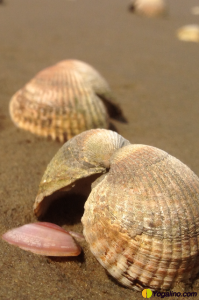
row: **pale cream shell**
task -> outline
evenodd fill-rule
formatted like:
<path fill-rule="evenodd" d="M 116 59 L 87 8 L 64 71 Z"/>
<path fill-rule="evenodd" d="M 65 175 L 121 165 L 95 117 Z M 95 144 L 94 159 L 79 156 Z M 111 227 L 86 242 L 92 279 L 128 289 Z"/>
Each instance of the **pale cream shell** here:
<path fill-rule="evenodd" d="M 182 27 L 177 30 L 177 36 L 179 40 L 187 42 L 199 42 L 199 25 L 193 24 L 189 24 L 191 25 L 186 25 Z"/>

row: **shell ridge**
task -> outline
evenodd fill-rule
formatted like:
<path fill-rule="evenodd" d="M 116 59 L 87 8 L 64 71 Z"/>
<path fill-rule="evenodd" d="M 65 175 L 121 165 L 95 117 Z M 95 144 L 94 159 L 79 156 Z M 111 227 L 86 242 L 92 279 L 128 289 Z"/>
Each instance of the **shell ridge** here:
<path fill-rule="evenodd" d="M 181 245 L 181 254 L 182 252 L 182 243 Z M 178 218 L 179 220 L 179 215 Z M 179 221 L 180 223 L 180 220 Z M 180 261 L 179 260 L 179 262 L 180 262 Z M 177 276 L 177 275 L 176 274 L 176 276 Z"/>
<path fill-rule="evenodd" d="M 91 95 L 92 91 L 88 88 L 87 83 L 85 86 L 82 81 L 81 86 L 81 90 L 83 91 L 84 95 L 85 96 L 81 98 L 84 100 L 84 101 L 87 108 L 83 113 L 84 113 L 86 122 L 86 129 L 92 128 L 93 124 L 93 118 L 95 118 L 95 116 L 93 115 L 91 99 Z"/>
<path fill-rule="evenodd" d="M 76 76 L 76 84 L 78 91 L 77 90 L 80 100 L 81 98 L 81 102 L 76 99 L 76 102 L 78 114 L 80 119 L 79 120 L 79 126 L 81 129 L 81 131 L 83 131 L 90 127 L 86 125 L 87 119 L 88 118 L 90 118 L 90 115 L 87 115 L 85 107 L 86 109 L 87 107 L 87 102 L 85 97 L 85 93 L 87 92 L 88 88 L 87 86 L 86 91 L 83 88 L 84 85 L 81 78 L 75 74 Z M 82 97 L 81 95 L 82 93 Z"/>
<path fill-rule="evenodd" d="M 172 219 L 170 217 L 171 213 L 170 206 L 168 202 L 169 199 L 172 199 L 172 206 L 173 204 L 175 208 L 173 208 L 177 211 L 174 199 L 172 194 L 170 191 L 170 189 L 167 190 L 167 194 L 165 194 L 165 192 L 164 187 L 162 190 L 162 186 L 165 187 L 167 187 L 171 181 L 166 172 L 163 172 L 161 167 L 160 163 L 156 165 L 158 171 L 154 170 L 153 174 L 153 178 L 157 185 L 160 191 L 161 198 L 164 202 L 164 207 L 165 207 L 167 211 L 167 215 L 169 218 L 169 220 L 170 224 L 165 227 L 165 224 L 163 230 L 163 234 L 165 238 L 168 238 L 168 233 L 170 236 L 169 238 L 173 238 L 174 235 L 172 230 L 174 226 L 173 225 Z M 165 223 L 165 216 L 161 215 L 161 221 L 162 219 Z M 178 214 L 177 213 L 178 222 L 180 221 L 179 218 Z M 159 201 L 159 206 L 161 206 L 161 204 Z M 155 199 L 159 199 L 159 195 L 158 197 Z M 166 161 L 168 164 L 168 159 Z M 157 176 L 158 173 L 158 178 Z M 167 195 L 168 193 L 168 197 Z M 170 231 L 171 229 L 171 233 Z"/>
<path fill-rule="evenodd" d="M 190 227 L 189 229 L 188 215 L 189 213 L 192 217 L 193 220 L 194 218 L 194 213 L 193 215 L 192 205 L 190 204 L 189 197 L 187 197 L 187 195 L 190 196 L 190 190 L 188 186 L 187 186 L 182 178 L 183 177 L 179 175 L 173 167 L 171 164 L 170 168 L 172 171 L 171 175 L 175 181 L 181 192 L 182 197 L 180 198 L 185 201 L 185 199 L 189 202 L 188 205 L 184 204 L 186 208 L 185 210 L 183 205 L 184 214 L 186 215 L 186 224 L 188 228 L 189 232 L 191 232 Z M 196 228 L 194 223 L 194 232 L 196 232 Z M 182 205 L 182 203 L 180 200 L 180 205 Z M 186 190 L 189 189 L 189 192 Z M 187 189 L 185 187 L 186 185 Z M 181 184 L 178 183 L 180 182 Z"/>
<path fill-rule="evenodd" d="M 123 171 L 122 166 L 124 165 L 120 164 L 120 176 L 124 174 L 125 175 L 121 181 L 124 182 L 125 182 L 126 177 L 125 179 L 126 174 L 127 174 L 131 173 L 132 179 L 131 178 L 130 186 L 128 184 L 128 188 L 131 186 L 133 186 L 134 188 L 135 180 L 132 182 L 132 180 L 133 178 L 137 180 L 137 181 L 136 185 L 140 187 L 138 189 L 142 191 L 143 190 L 145 195 L 148 195 L 147 198 L 150 198 L 150 194 L 148 194 L 148 192 L 150 189 L 151 186 L 151 190 L 154 190 L 152 185 L 150 183 L 150 179 L 152 176 L 152 174 L 150 170 L 148 170 L 145 172 L 143 172 L 142 168 L 140 171 L 139 169 L 139 174 L 136 174 L 132 175 L 132 172 L 131 167 L 129 167 L 133 161 L 134 157 L 130 157 L 128 160 L 128 164 L 127 162 Z M 148 185 L 147 190 L 144 185 L 146 183 L 142 181 L 144 177 L 147 182 Z M 146 175 L 146 174 L 150 174 L 148 175 L 147 176 L 150 178 L 146 178 Z M 115 184 L 119 184 L 117 180 Z M 110 174 L 111 176 L 111 171 Z M 155 196 L 155 191 L 154 194 Z M 141 183 L 141 187 L 140 185 Z"/>
<path fill-rule="evenodd" d="M 180 215 L 183 211 L 183 214 L 186 214 L 185 209 L 182 204 L 181 201 L 178 201 L 178 206 L 179 204 L 180 208 L 181 211 L 179 215 L 179 210 L 177 207 L 175 202 L 176 196 L 175 194 L 171 194 L 170 190 L 168 190 L 169 195 L 172 200 L 172 205 L 174 206 L 176 214 L 175 215 L 175 216 L 178 220 L 178 228 L 179 232 L 178 237 L 179 239 L 182 235 L 182 234 L 181 230 L 182 226 Z M 168 173 L 167 177 L 168 175 L 169 182 L 172 186 L 175 192 L 175 188 L 177 181 L 177 175 L 176 177 L 173 173 L 173 169 L 171 164 L 169 163 Z M 180 188 L 181 196 L 180 198 L 184 197 L 184 194 L 178 184 L 179 189 Z M 186 218 L 185 223 L 186 221 L 186 225 L 188 228 L 188 222 Z M 175 236 L 172 229 L 172 237 Z M 175 226 L 172 226 L 171 229 L 175 228 Z M 181 254 L 182 252 L 182 244 L 181 246 Z M 166 177 L 166 174 L 165 175 Z"/>
<path fill-rule="evenodd" d="M 103 263 L 103 262 L 101 262 L 101 259 L 100 262 L 101 263 L 102 263 L 102 264 L 102 266 L 103 264 L 108 270 L 112 275 L 113 276 L 119 278 L 120 278 L 117 273 L 117 277 L 116 274 L 114 273 L 114 269 L 112 270 L 111 268 L 110 270 L 111 266 L 110 267 L 110 269 L 105 263 L 105 266 Z M 94 191 L 93 198 L 94 198 L 96 191 Z M 109 246 L 108 250 L 109 252 L 110 250 L 109 249 L 111 249 Z M 138 276 L 138 274 L 136 278 L 137 280 Z M 137 250 L 138 251 L 139 251 L 138 247 Z M 88 205 L 88 203 L 85 204 Z M 131 285 L 129 284 L 128 284 L 129 286 Z M 147 259 L 146 257 L 145 260 Z M 102 183 L 101 184 L 102 186 Z M 95 255 L 95 252 L 94 253 Z M 108 256 L 108 253 L 107 254 Z M 132 280 L 131 281 L 132 283 Z"/>
<path fill-rule="evenodd" d="M 151 182 L 151 177 L 155 181 L 153 168 L 152 170 L 147 170 L 147 176 L 144 175 L 144 171 L 142 178 L 145 176 L 146 181 L 143 182 L 143 187 L 145 191 L 144 194 L 146 194 L 145 198 L 147 198 L 150 200 L 151 196 L 151 192 L 153 192 L 153 197 L 155 197 L 155 202 L 157 203 L 156 208 L 156 210 L 158 206 L 158 214 L 156 213 L 159 217 L 160 215 L 161 224 L 161 228 L 159 228 L 160 232 L 149 232 L 150 229 L 148 227 L 145 223 L 143 218 L 143 230 L 148 234 L 152 235 L 152 233 L 158 236 L 164 235 L 164 231 L 162 227 L 164 218 L 164 214 L 161 208 L 162 206 L 158 196 L 156 196 L 156 192 Z M 151 214 L 150 217 L 150 224 L 152 224 L 152 222 L 156 222 L 156 221 L 153 214 Z M 145 185 L 147 181 L 147 188 Z M 151 212 L 153 212 L 153 209 L 151 209 Z M 161 192 L 161 189 L 159 185 L 160 190 Z M 150 206 L 150 201 L 149 203 Z M 153 216 L 153 218 L 151 217 Z"/>
<path fill-rule="evenodd" d="M 188 211 L 192 218 L 192 220 L 195 219 L 193 212 L 192 207 L 189 201 L 189 197 L 187 197 L 187 192 L 185 188 L 184 180 L 179 175 L 178 178 L 179 180 L 182 184 L 183 189 L 182 190 L 180 183 L 179 186 L 180 190 L 184 197 L 184 202 L 185 200 L 187 201 L 188 199 L 188 205 L 187 203 L 185 211 L 186 219 L 186 225 L 188 229 L 188 232 L 186 232 L 182 235 L 181 250 L 181 254 L 182 260 L 181 264 L 183 267 L 185 262 L 186 264 L 185 268 L 187 268 L 189 264 L 189 260 L 187 261 L 188 256 L 189 257 L 195 257 L 195 262 L 198 255 L 198 244 L 197 231 L 195 226 L 195 222 L 192 221 L 193 229 L 190 228 L 190 224 L 188 221 L 188 215 L 186 209 L 188 209 Z M 173 168 L 172 168 L 174 174 L 178 174 Z M 194 246 L 190 244 L 192 239 L 193 240 Z M 178 176 L 174 176 L 175 180 Z M 183 199 L 183 197 L 180 198 Z M 196 247 L 197 249 L 194 248 Z"/>
<path fill-rule="evenodd" d="M 119 279 L 121 278 L 119 277 L 123 276 L 122 274 L 123 272 L 121 268 L 121 271 L 116 273 L 115 272 L 115 268 L 110 265 L 109 264 L 107 260 L 105 264 L 100 259 L 100 263 L 106 268 L 107 268 L 111 275 Z M 99 189 L 102 189 L 103 191 L 103 184 L 104 183 L 100 182 L 97 188 L 98 188 L 98 191 L 95 189 L 92 194 L 92 195 L 89 196 L 89 198 L 93 199 L 95 198 L 95 194 L 99 192 Z M 108 252 L 107 252 L 107 256 L 110 256 L 108 253 L 110 252 L 112 253 L 112 249 L 110 245 L 107 249 Z M 88 209 L 91 209 L 91 204 L 90 206 L 89 206 L 88 202 L 87 200 L 86 205 L 87 207 L 88 205 L 89 207 Z M 98 241 L 96 242 L 102 244 L 100 243 L 102 242 Z M 117 262 L 119 258 L 118 257 L 117 255 Z M 106 177 L 110 175 L 108 173 Z M 122 255 L 118 255 L 121 257 L 122 257 Z M 130 285 L 128 282 L 128 286 L 130 286 Z M 84 225 L 84 229 L 85 231 L 85 227 Z M 139 250 L 137 247 L 137 251 Z M 92 251 L 95 254 L 95 250 L 94 252 Z M 82 217 L 85 218 L 85 217 L 86 216 Z M 102 227 L 104 227 L 103 224 Z M 105 179 L 104 177 L 104 179 L 103 182 Z M 90 249 L 92 250 L 92 248 Z M 129 279 L 127 280 L 129 281 Z M 112 255 L 111 256 L 112 257 Z"/>
<path fill-rule="evenodd" d="M 154 240 L 153 240 L 155 236 L 152 237 L 152 242 L 150 250 L 147 250 L 147 253 L 142 253 L 142 258 L 145 262 L 142 266 L 142 271 L 136 279 L 139 280 L 145 284 L 142 286 L 150 286 L 150 282 L 154 279 L 155 275 L 153 274 L 157 273 L 161 266 L 160 267 L 162 257 L 164 252 L 164 247 L 162 243 L 161 248 L 161 250 L 159 247 L 158 252 L 158 258 L 156 255 L 155 259 L 155 263 L 154 267 L 156 267 L 156 271 L 153 271 L 153 273 L 149 272 L 148 267 L 148 263 L 152 261 L 154 259 L 153 254 L 153 252 L 155 248 L 154 244 Z M 148 187 L 152 190 L 154 195 L 156 195 L 156 191 L 153 188 L 153 186 L 150 181 L 150 178 L 154 177 L 154 170 L 152 169 L 153 170 L 148 170 L 146 177 L 143 170 L 143 174 L 138 177 L 143 178 L 144 175 L 147 182 L 147 189 L 145 189 L 145 186 L 146 180 L 143 185 L 142 179 L 140 180 L 146 193 L 148 193 Z M 141 233 L 139 234 L 141 239 L 145 240 L 145 235 L 151 234 L 153 234 L 148 231 L 150 230 L 147 225 L 147 219 L 145 223 L 144 217 L 143 219 L 143 229 Z M 136 260 L 138 260 L 139 262 L 140 253 L 138 253 L 138 258 L 136 253 L 136 255 L 134 255 L 134 264 L 132 268 L 134 269 L 136 264 Z M 157 207 L 159 208 L 160 206 L 159 198 L 157 197 L 156 196 L 156 200 L 158 203 Z M 150 222 L 155 222 L 154 220 L 153 213 L 150 218 Z M 128 273 L 131 272 L 131 268 L 129 268 L 129 272 L 127 268 L 126 272 Z M 160 209 L 159 213 L 162 217 L 162 213 Z M 157 236 L 156 238 L 161 239 L 161 236 Z M 150 194 L 148 194 L 147 198 L 150 198 Z M 162 276 L 159 281 L 163 281 Z M 150 273 L 150 276 L 145 276 Z M 160 190 L 162 189 L 159 186 Z M 150 210 L 153 211 L 153 209 Z M 140 246 L 141 248 L 141 243 Z"/>
<path fill-rule="evenodd" d="M 65 130 L 64 113 L 65 107 L 64 103 L 65 95 L 65 91 L 63 81 L 64 83 L 64 74 L 63 70 L 60 70 L 60 73 L 58 75 L 59 77 L 57 86 L 61 85 L 60 86 L 60 90 L 57 89 L 57 92 L 59 96 L 60 100 L 59 99 L 60 105 L 61 108 L 62 106 L 62 109 L 59 109 L 58 119 L 57 122 L 59 125 L 58 136 L 57 136 L 60 141 L 63 142 L 64 142 L 65 137 L 65 133 L 66 129 Z"/>
<path fill-rule="evenodd" d="M 167 197 L 164 197 L 164 202 L 166 205 L 168 210 L 169 220 L 171 224 L 170 225 L 168 229 L 168 227 L 164 228 L 163 229 L 163 237 L 166 241 L 168 239 L 168 233 L 171 235 L 169 238 L 170 239 L 174 240 L 175 239 L 175 235 L 173 232 L 173 228 L 174 228 L 173 224 L 171 216 L 170 218 L 171 213 L 170 206 L 167 201 Z M 166 179 L 169 181 L 171 181 L 170 177 L 169 179 L 167 173 L 163 172 L 161 167 L 159 164 L 158 169 L 158 174 L 161 174 L 161 176 L 159 176 L 159 181 L 160 179 L 163 184 L 163 186 L 167 186 L 169 183 L 164 180 Z M 167 267 L 167 268 L 165 271 L 165 276 L 162 283 L 162 286 L 164 286 L 164 284 L 167 284 L 167 280 L 166 277 L 169 276 L 169 270 L 171 270 L 172 269 L 173 259 L 171 256 L 170 261 L 168 258 L 164 259 L 168 262 Z M 167 248 L 165 249 L 164 244 L 163 245 L 162 250 L 160 256 L 161 261 L 159 260 L 156 270 L 157 273 L 160 267 L 161 269 L 161 265 L 160 264 L 162 260 L 163 262 L 163 258 L 166 250 L 167 252 Z M 169 198 L 172 199 L 172 203 L 174 206 L 176 211 L 177 211 L 173 197 L 174 196 L 170 193 L 170 189 L 168 189 L 167 193 L 169 194 Z M 172 246 L 171 253 L 175 253 L 175 251 L 173 247 L 175 243 L 171 243 L 171 248 Z M 178 223 L 179 225 L 180 223 L 180 219 L 178 214 L 177 213 Z M 182 244 L 181 246 L 181 258 L 182 256 Z M 178 226 L 180 231 L 181 233 L 181 226 Z M 166 217 L 162 216 L 163 219 L 162 220 L 166 219 L 164 218 Z M 179 261 L 178 265 L 180 265 L 180 258 Z M 171 234 L 170 232 L 169 228 L 170 230 L 171 228 Z M 151 279 L 151 280 L 152 281 L 154 278 Z M 165 227 L 164 224 L 162 225 Z"/>
<path fill-rule="evenodd" d="M 65 105 L 69 108 L 69 112 L 70 126 L 69 132 L 70 132 L 69 138 L 73 136 L 75 119 L 74 117 L 74 113 L 76 110 L 76 102 L 75 100 L 77 96 L 76 93 L 77 93 L 76 88 L 74 88 L 76 81 L 76 76 L 75 72 L 71 72 L 74 70 L 70 70 L 70 69 L 66 71 L 65 72 L 67 78 L 68 86 L 67 93 L 68 98 L 66 99 L 66 103 Z"/>
<path fill-rule="evenodd" d="M 165 160 L 166 160 L 169 155 L 169 154 L 163 151 L 161 151 L 162 153 L 161 157 L 156 157 L 158 153 L 156 154 L 155 152 L 155 156 L 151 154 L 150 157 L 153 160 L 151 161 L 148 156 L 148 152 L 149 150 L 153 150 L 154 152 L 158 150 L 158 152 L 160 151 L 157 147 L 148 146 L 140 144 L 130 144 L 125 147 L 125 151 L 128 151 L 128 155 L 129 153 L 131 158 L 132 156 L 132 165 L 130 170 L 130 174 L 132 174 L 132 168 L 134 172 L 140 172 L 138 171 L 142 169 L 140 167 L 146 168 L 150 168 L 153 164 L 153 166 Z M 111 158 L 111 160 L 112 172 L 119 173 L 120 173 L 119 169 L 126 158 L 126 152 L 123 159 L 123 154 L 124 148 L 122 148 L 115 152 Z M 143 150 L 142 155 L 138 154 L 137 153 L 138 150 Z M 140 166 L 140 159 L 144 162 Z M 129 174 L 127 168 L 126 168 L 125 173 Z M 131 152 L 133 148 L 134 153 L 131 153 Z M 139 168 L 135 166 L 138 164 Z"/>
<path fill-rule="evenodd" d="M 90 104 L 88 100 L 90 97 L 91 90 L 89 89 L 88 84 L 88 83 L 83 81 L 79 72 L 76 71 L 74 74 L 74 89 L 76 86 L 76 93 L 75 98 L 76 96 L 75 102 L 76 106 L 79 105 L 79 107 L 76 107 L 77 112 L 80 108 L 81 109 L 87 124 L 87 119 L 91 119 L 91 117 L 89 113 L 88 114 L 86 109 L 85 111 L 85 107 L 87 107 L 90 112 L 90 107 L 89 109 Z M 90 128 L 91 124 L 87 125 L 86 123 L 85 129 L 86 129 Z M 78 97 L 81 98 L 81 99 L 80 103 L 78 103 Z"/>
<path fill-rule="evenodd" d="M 186 185 L 189 191 L 188 195 L 187 193 L 186 200 L 188 198 L 189 203 L 188 208 L 192 210 L 190 211 L 193 219 L 196 221 L 191 223 L 193 223 L 192 225 L 194 228 L 194 232 L 197 233 L 199 232 L 199 226 L 198 228 L 199 222 L 199 190 L 199 186 L 198 184 L 198 189 L 195 188 L 197 187 L 193 185 L 193 181 L 195 181 L 196 177 L 196 175 L 189 169 L 191 171 L 192 175 L 191 182 L 188 182 L 190 183 Z M 190 200 L 187 196 L 191 196 L 190 198 L 192 198 L 193 200 L 193 195 L 196 196 L 197 194 L 197 198 L 195 196 L 194 198 L 194 207 L 191 205 Z M 192 233 L 193 230 L 189 229 L 190 233 Z M 184 183 L 184 178 L 183 181 Z M 197 229 L 196 227 L 197 224 Z M 187 181 L 187 178 L 186 179 Z M 190 181 L 190 178 L 189 179 Z"/>
<path fill-rule="evenodd" d="M 80 118 L 79 112 L 82 111 L 83 115 L 83 118 L 85 118 L 85 116 L 82 108 L 85 107 L 86 107 L 86 103 L 84 103 L 84 98 L 81 94 L 81 82 L 82 80 L 75 71 L 72 77 L 71 75 L 71 77 L 72 87 L 74 92 L 73 103 L 73 114 L 74 112 L 73 121 L 75 122 L 72 122 L 73 126 L 72 135 L 76 135 L 79 132 L 83 131 L 86 128 L 81 128 L 80 123 L 81 125 Z"/>

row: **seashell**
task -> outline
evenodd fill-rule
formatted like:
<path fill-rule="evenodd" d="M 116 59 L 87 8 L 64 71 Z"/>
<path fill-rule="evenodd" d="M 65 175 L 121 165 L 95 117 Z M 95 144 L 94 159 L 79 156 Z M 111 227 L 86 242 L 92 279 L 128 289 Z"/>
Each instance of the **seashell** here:
<path fill-rule="evenodd" d="M 54 157 L 48 166 L 43 177 L 42 177 L 37 197 L 34 206 L 35 214 L 40 217 L 45 214 L 46 211 L 51 202 L 65 192 L 75 194 L 81 194 L 87 197 L 91 191 L 91 183 L 102 174 L 107 172 L 110 166 L 110 157 L 116 150 L 131 143 L 113 131 L 98 129 L 84 132 L 73 138 L 63 145 Z"/>
<path fill-rule="evenodd" d="M 177 30 L 177 35 L 178 39 L 183 41 L 190 42 L 199 42 L 199 26 L 194 24 L 190 25 L 187 25 L 182 27 Z"/>
<path fill-rule="evenodd" d="M 10 102 L 9 110 L 11 118 L 15 124 L 17 126 L 40 136 L 50 137 L 54 140 L 56 139 L 62 142 L 67 140 L 76 135 L 88 129 L 97 128 L 109 128 L 109 116 L 115 118 L 125 121 L 120 108 L 116 102 L 106 81 L 93 67 L 83 62 L 76 60 L 64 60 L 39 72 L 36 76 L 21 89 L 15 93 Z"/>
<path fill-rule="evenodd" d="M 191 13 L 194 15 L 199 15 L 199 6 L 195 6 L 191 8 Z"/>
<path fill-rule="evenodd" d="M 81 250 L 80 246 L 76 244 L 72 236 L 74 236 L 78 239 L 82 240 L 82 235 L 75 233 L 66 231 L 59 226 L 51 223 L 45 222 L 36 222 L 38 223 L 27 224 L 23 226 L 13 229 L 5 233 L 1 238 L 9 243 L 19 247 L 25 250 L 30 251 L 37 254 L 51 256 L 76 256 L 80 254 Z"/>
<path fill-rule="evenodd" d="M 163 16 L 167 14 L 168 10 L 164 0 L 133 0 L 130 2 L 129 9 L 129 10 L 135 12 L 135 13 L 143 16 L 152 17 Z"/>
<path fill-rule="evenodd" d="M 65 191 L 66 195 L 70 193 L 77 193 L 86 195 L 90 194 L 85 204 L 85 211 L 82 219 L 84 236 L 89 245 L 92 252 L 101 265 L 117 280 L 122 284 L 137 291 L 147 287 L 153 290 L 163 290 L 170 289 L 179 281 L 185 282 L 194 278 L 199 270 L 199 179 L 189 168 L 176 158 L 157 148 L 145 145 L 133 145 L 117 133 L 103 129 L 94 129 L 82 133 L 65 143 L 51 161 L 41 181 L 38 194 L 35 201 L 34 208 L 35 214 L 39 217 L 45 213 L 52 200 Z M 92 192 L 89 191 L 92 182 Z"/>

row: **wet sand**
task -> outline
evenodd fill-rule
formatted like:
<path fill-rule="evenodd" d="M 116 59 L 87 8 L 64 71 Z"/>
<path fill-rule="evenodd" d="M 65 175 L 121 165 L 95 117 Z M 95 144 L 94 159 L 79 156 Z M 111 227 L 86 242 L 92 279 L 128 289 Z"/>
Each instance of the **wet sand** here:
<path fill-rule="evenodd" d="M 0 7 L 0 209 L 0 236 L 9 229 L 31 222 L 36 221 L 32 208 L 40 180 L 48 163 L 60 147 L 59 143 L 37 137 L 28 132 L 16 128 L 10 120 L 8 106 L 11 96 L 40 70 L 61 60 L 71 58 L 79 59 L 91 64 L 106 78 L 119 101 L 129 123 L 124 124 L 114 121 L 119 133 L 132 142 L 156 146 L 177 157 L 199 175 L 199 140 L 198 136 L 199 86 L 199 44 L 182 42 L 177 39 L 175 33 L 178 28 L 186 24 L 199 23 L 199 16 L 191 15 L 190 9 L 199 2 L 195 0 L 168 1 L 170 12 L 167 19 L 149 19 L 136 16 L 127 10 L 129 1 L 117 0 L 103 0 L 99 1 L 79 0 L 75 1 L 59 0 L 25 0 L 11 1 L 7 0 Z M 86 243 L 82 243 L 83 252 L 78 258 L 47 258 L 23 251 L 0 240 L 0 299 L 25 299 L 64 299 L 68 300 L 77 299 L 142 299 L 141 293 L 127 289 L 119 285 L 109 276 L 92 255 Z M 57 223 L 67 229 L 82 232 L 81 217 L 83 213 L 84 199 L 72 198 L 71 201 L 60 200 L 51 207 L 44 220 Z M 177 292 L 185 290 L 199 292 L 199 279 L 195 279 L 191 286 L 184 287 L 181 283 L 173 290 Z"/>

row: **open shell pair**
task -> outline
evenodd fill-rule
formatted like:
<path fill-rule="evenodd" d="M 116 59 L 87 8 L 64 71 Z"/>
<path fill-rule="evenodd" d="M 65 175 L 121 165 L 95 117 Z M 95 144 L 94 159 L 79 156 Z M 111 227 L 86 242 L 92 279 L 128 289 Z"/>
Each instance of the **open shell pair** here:
<path fill-rule="evenodd" d="M 186 281 L 194 279 L 199 270 L 199 178 L 184 164 L 176 158 L 161 150 L 152 146 L 132 144 L 114 131 L 102 129 L 96 129 L 84 132 L 74 137 L 63 145 L 48 165 L 40 184 L 34 207 L 34 211 L 38 218 L 44 215 L 52 200 L 65 193 L 66 202 L 69 194 L 82 194 L 88 197 L 85 206 L 85 211 L 82 219 L 84 236 L 89 245 L 92 252 L 101 265 L 117 280 L 125 286 L 138 290 L 149 288 L 153 290 L 163 290 L 170 289 L 179 281 Z M 75 243 L 71 241 L 70 246 Z"/>
<path fill-rule="evenodd" d="M 39 72 L 36 76 L 21 89 L 15 93 L 10 102 L 10 117 L 17 126 L 40 136 L 50 137 L 54 140 L 58 140 L 63 142 L 88 129 L 97 128 L 110 128 L 109 116 L 118 119 L 125 121 L 119 106 L 114 99 L 114 98 L 107 82 L 93 67 L 83 62 L 76 60 L 64 60 Z"/>

